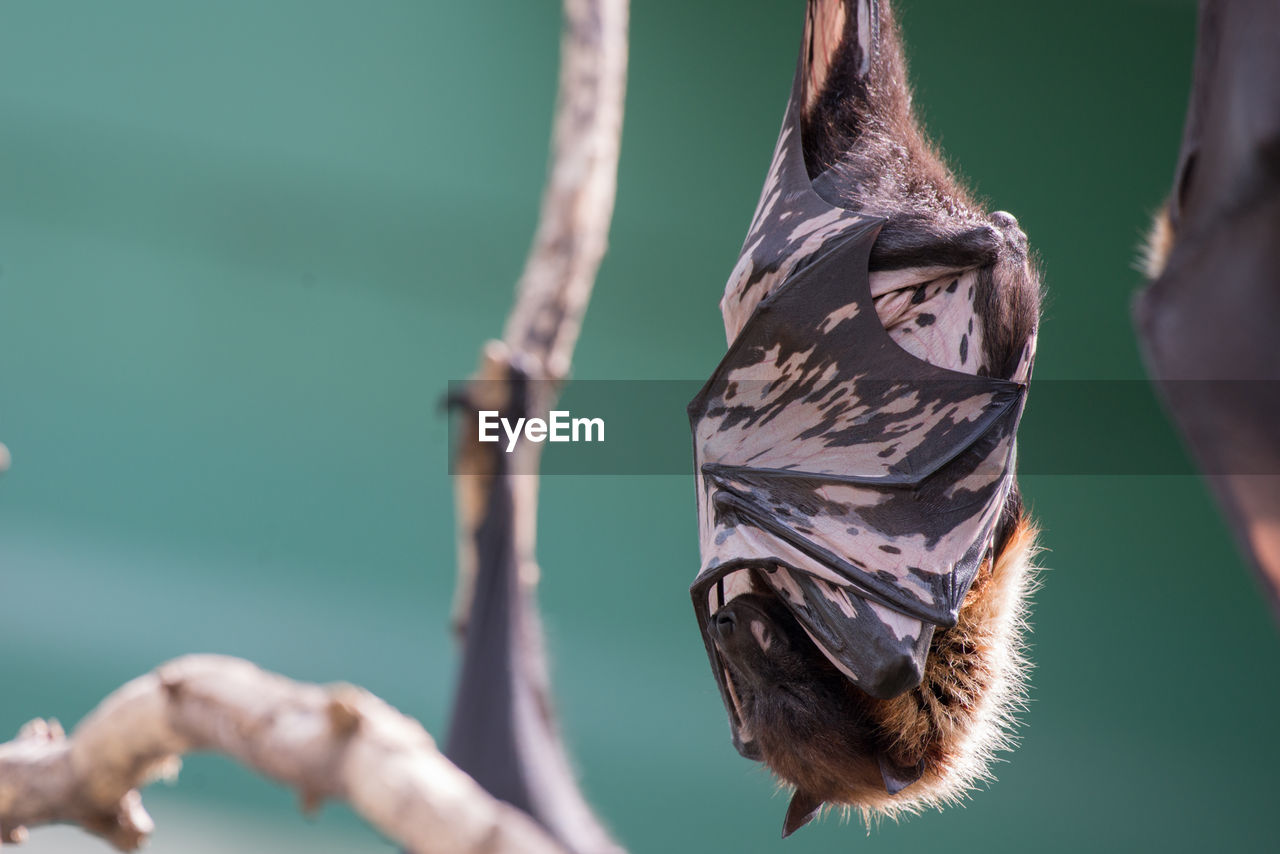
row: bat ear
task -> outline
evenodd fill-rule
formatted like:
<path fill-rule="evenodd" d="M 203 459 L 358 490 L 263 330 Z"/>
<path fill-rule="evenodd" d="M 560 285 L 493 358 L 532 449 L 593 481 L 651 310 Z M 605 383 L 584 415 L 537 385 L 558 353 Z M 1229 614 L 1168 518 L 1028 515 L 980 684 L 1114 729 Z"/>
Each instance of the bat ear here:
<path fill-rule="evenodd" d="M 895 764 L 882 753 L 879 757 L 879 764 L 886 791 L 891 795 L 895 795 L 918 781 L 922 776 L 924 763 L 923 758 L 913 766 L 900 766 Z"/>
<path fill-rule="evenodd" d="M 802 790 L 797 790 L 791 799 L 784 823 L 782 838 L 786 838 L 812 820 L 823 805 L 823 801 Z"/>

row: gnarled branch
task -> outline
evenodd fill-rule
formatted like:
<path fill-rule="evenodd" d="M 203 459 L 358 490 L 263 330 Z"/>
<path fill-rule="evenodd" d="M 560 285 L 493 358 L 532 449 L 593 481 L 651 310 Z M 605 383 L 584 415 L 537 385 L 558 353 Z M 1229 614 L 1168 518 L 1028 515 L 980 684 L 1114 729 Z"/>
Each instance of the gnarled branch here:
<path fill-rule="evenodd" d="M 324 686 L 295 682 L 237 658 L 205 655 L 176 659 L 114 691 L 66 737 L 56 722 L 32 721 L 13 742 L 0 745 L 0 841 L 21 842 L 28 827 L 54 823 L 75 823 L 125 851 L 135 850 L 154 829 L 137 789 L 156 778 L 175 773 L 180 755 L 200 751 L 216 751 L 300 792 L 304 809 L 315 809 L 326 799 L 344 799 L 379 831 L 416 854 L 480 852 L 563 852 L 526 814 L 492 797 L 439 753 L 431 736 L 417 723 L 362 689 L 343 684 Z"/>
<path fill-rule="evenodd" d="M 537 472 L 536 448 L 522 450 L 516 467 L 464 434 L 456 464 L 460 554 L 459 613 L 470 604 L 477 571 L 502 608 L 489 616 L 502 624 L 504 641 L 477 647 L 478 630 L 468 636 L 459 708 L 474 726 L 450 748 L 465 753 L 469 743 L 512 748 L 493 762 L 471 755 L 461 764 L 492 788 L 515 779 L 516 790 L 497 798 L 443 756 L 422 727 L 360 688 L 298 684 L 237 659 L 199 655 L 173 661 L 115 691 L 66 738 L 56 723 L 32 722 L 14 741 L 0 746 L 0 843 L 21 841 L 28 827 L 52 823 L 75 823 L 128 851 L 138 846 L 153 829 L 137 789 L 158 775 L 171 772 L 181 754 L 208 749 L 223 753 L 264 775 L 300 789 L 305 808 L 332 797 L 346 800 L 375 827 L 414 853 L 618 851 L 578 791 L 553 718 L 532 593 L 537 477 L 513 477 L 513 472 Z M 502 408 L 529 380 L 563 380 L 605 245 L 614 199 L 626 68 L 628 0 L 565 0 L 560 82 L 548 181 L 535 238 L 503 340 L 486 347 L 481 376 L 499 398 L 484 408 Z M 510 709 L 538 716 L 512 731 L 510 719 L 477 719 L 467 697 L 503 697 Z M 533 408 L 551 403 L 545 382 L 518 405 Z"/>

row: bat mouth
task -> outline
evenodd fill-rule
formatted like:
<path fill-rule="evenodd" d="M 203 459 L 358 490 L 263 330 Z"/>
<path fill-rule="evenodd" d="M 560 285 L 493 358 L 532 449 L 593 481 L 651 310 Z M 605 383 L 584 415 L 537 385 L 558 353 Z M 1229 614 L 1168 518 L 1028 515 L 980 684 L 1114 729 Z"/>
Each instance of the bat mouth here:
<path fill-rule="evenodd" d="M 722 679 L 725 690 L 736 724 L 736 737 L 746 744 L 755 745 L 756 738 L 736 688 L 732 671 L 730 667 L 722 663 L 721 667 Z M 749 758 L 760 759 L 758 755 Z"/>
<path fill-rule="evenodd" d="M 897 764 L 886 751 L 870 708 L 876 701 L 856 685 L 817 644 L 776 593 L 760 587 L 765 591 L 739 595 L 710 616 L 705 628 L 720 655 L 721 676 L 727 705 L 738 722 L 738 737 L 760 751 L 762 761 L 783 780 L 824 800 L 848 798 L 854 789 L 871 787 L 894 796 L 920 779 L 925 769 L 923 758 L 910 767 Z M 779 645 L 779 660 L 767 655 L 775 643 Z"/>

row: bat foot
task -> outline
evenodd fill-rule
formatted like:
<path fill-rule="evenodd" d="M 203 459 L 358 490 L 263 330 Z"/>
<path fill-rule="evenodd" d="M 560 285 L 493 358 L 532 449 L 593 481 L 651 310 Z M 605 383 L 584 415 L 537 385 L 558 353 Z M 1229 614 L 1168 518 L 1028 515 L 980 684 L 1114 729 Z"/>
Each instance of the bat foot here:
<path fill-rule="evenodd" d="M 995 211 L 988 216 L 988 221 L 1002 234 L 1004 241 L 1012 246 L 1022 254 L 1026 253 L 1028 245 L 1027 235 L 1020 229 L 1018 221 L 1013 215 L 1005 211 Z"/>
<path fill-rule="evenodd" d="M 995 211 L 988 218 L 993 225 L 1002 230 L 1006 230 L 1018 227 L 1018 220 L 1011 213 L 1004 211 Z"/>

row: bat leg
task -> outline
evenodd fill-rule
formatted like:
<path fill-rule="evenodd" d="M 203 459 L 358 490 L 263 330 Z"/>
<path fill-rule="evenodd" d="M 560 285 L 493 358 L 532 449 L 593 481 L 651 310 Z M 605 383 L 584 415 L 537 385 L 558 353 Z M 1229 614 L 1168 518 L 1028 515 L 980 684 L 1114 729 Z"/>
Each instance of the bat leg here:
<path fill-rule="evenodd" d="M 934 268 L 955 272 L 994 264 L 999 256 L 1001 240 L 996 229 L 985 225 L 962 229 L 946 226 L 924 231 L 912 217 L 890 218 L 885 225 L 871 251 L 869 268 L 871 273 L 916 268 Z"/>
<path fill-rule="evenodd" d="M 870 270 L 874 272 L 916 268 L 942 268 L 955 271 L 990 266 L 1006 259 L 1025 259 L 1027 255 L 1027 235 L 1020 229 L 1016 217 L 1004 211 L 997 211 L 989 216 L 986 222 L 954 221 L 916 213 L 890 214 L 871 251 Z"/>

